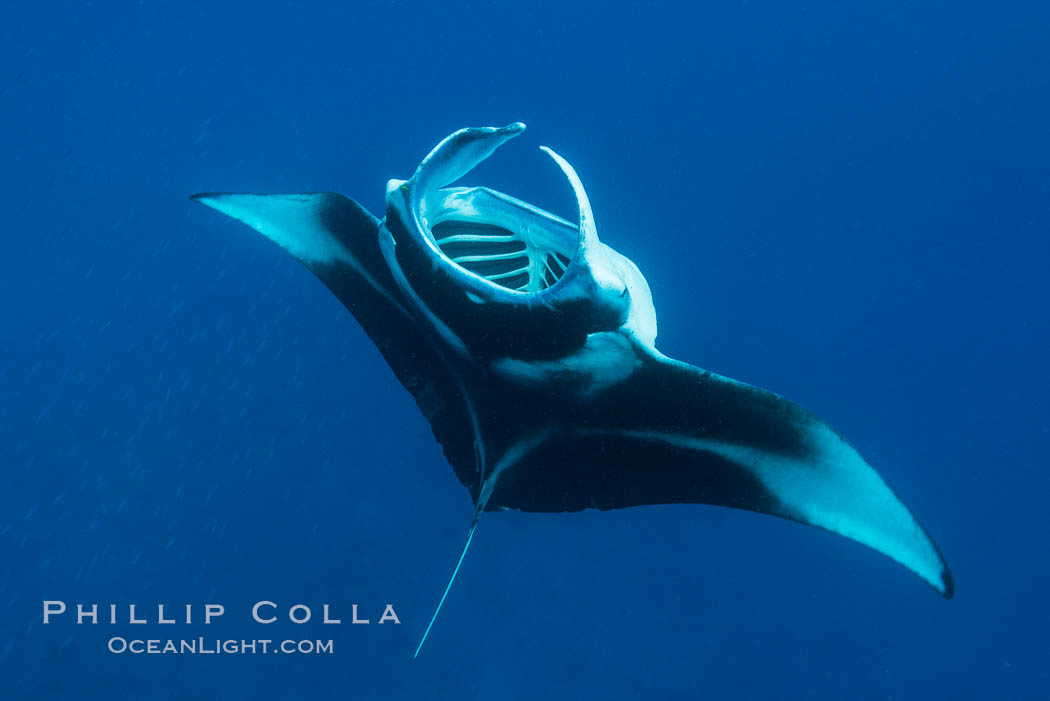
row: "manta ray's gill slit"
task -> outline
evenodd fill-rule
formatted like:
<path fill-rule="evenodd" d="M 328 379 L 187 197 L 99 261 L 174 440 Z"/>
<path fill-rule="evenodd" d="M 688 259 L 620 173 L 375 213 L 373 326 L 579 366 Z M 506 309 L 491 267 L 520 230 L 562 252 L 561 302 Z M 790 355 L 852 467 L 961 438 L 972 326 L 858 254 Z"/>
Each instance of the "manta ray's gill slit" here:
<path fill-rule="evenodd" d="M 555 283 L 558 278 L 555 272 L 555 267 L 552 263 L 551 259 L 552 257 L 548 254 L 545 259 L 544 263 L 545 267 L 543 278 L 544 283 L 549 287 Z"/>
<path fill-rule="evenodd" d="M 497 255 L 509 253 L 518 253 L 526 250 L 525 242 L 509 237 L 493 237 L 479 240 L 475 239 L 466 240 L 465 235 L 454 235 L 436 240 L 444 253 L 454 260 L 461 256 L 468 255 Z"/>
<path fill-rule="evenodd" d="M 498 280 L 510 273 L 523 272 L 528 273 L 529 259 L 525 255 L 510 254 L 514 257 L 496 257 L 466 256 L 453 259 L 456 263 L 470 271 L 494 281 Z"/>
<path fill-rule="evenodd" d="M 433 223 L 430 232 L 436 244 L 449 259 L 462 268 L 508 289 L 523 292 L 533 292 L 547 289 L 561 278 L 570 260 L 567 256 L 540 248 L 519 234 L 502 227 L 483 222 L 450 219 Z"/>
<path fill-rule="evenodd" d="M 544 274 L 543 276 L 545 284 L 548 287 L 554 284 L 564 273 L 570 263 L 570 259 L 562 254 L 558 253 L 548 253 L 544 259 Z"/>

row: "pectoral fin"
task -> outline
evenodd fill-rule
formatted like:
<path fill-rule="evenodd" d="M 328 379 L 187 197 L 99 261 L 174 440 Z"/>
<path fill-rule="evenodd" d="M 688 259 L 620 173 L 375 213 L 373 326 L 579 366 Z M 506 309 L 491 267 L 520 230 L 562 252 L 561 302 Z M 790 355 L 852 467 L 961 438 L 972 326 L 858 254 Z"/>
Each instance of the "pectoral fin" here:
<path fill-rule="evenodd" d="M 276 194 L 200 193 L 190 198 L 244 223 L 269 238 L 299 260 L 322 281 L 350 311 L 380 351 L 401 383 L 413 396 L 461 481 L 471 490 L 476 482 L 474 436 L 460 387 L 407 310 L 405 302 L 383 258 L 378 241 L 379 221 L 350 198 L 334 193 Z"/>
<path fill-rule="evenodd" d="M 712 504 L 766 513 L 822 528 L 870 546 L 910 569 L 947 598 L 953 595 L 953 583 L 947 564 L 930 537 L 899 498 L 851 446 L 812 413 L 783 397 L 653 353 L 638 345 L 639 367 L 629 378 L 556 418 L 549 438 L 500 477 L 488 508 L 514 508 L 530 511 L 573 511 L 588 508 L 610 509 L 649 504 L 686 503 Z"/>

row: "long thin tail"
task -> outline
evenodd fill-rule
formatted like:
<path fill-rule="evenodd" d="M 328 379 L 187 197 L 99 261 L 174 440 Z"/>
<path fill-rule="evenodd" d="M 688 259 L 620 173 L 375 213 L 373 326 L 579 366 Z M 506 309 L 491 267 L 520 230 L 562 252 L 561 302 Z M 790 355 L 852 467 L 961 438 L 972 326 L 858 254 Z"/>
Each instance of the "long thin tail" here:
<path fill-rule="evenodd" d="M 442 607 L 462 564 L 472 539 L 478 523 L 477 514 L 474 519 L 468 533 L 466 542 L 462 550 L 461 554 L 442 596 L 432 617 L 415 651 L 413 658 L 417 657 Z"/>

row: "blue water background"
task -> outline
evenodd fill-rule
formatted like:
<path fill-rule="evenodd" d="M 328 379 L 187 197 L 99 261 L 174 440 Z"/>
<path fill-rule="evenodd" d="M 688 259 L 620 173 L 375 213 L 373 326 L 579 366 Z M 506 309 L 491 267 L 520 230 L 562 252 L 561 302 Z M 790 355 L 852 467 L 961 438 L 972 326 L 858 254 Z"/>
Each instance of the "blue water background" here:
<path fill-rule="evenodd" d="M 22 3 L 5 8 L 0 30 L 0 192 L 0 699 L 158 699 L 1041 699 L 1050 689 L 1048 403 L 1050 184 L 1050 5 L 1044 2 L 812 3 L 333 2 L 327 4 L 139 2 Z M 250 230 L 186 200 L 195 190 L 343 191 L 379 213 L 386 179 L 407 176 L 435 142 L 456 128 L 519 121 L 530 129 L 469 177 L 573 217 L 572 193 L 537 146 L 550 144 L 575 164 L 591 196 L 601 237 L 637 262 L 653 287 L 664 353 L 787 395 L 825 417 L 875 465 L 935 536 L 957 576 L 958 595 L 949 603 L 892 561 L 840 537 L 772 518 L 708 507 L 657 507 L 567 515 L 491 514 L 485 520 L 421 659 L 410 658 L 464 539 L 471 505 L 410 398 L 342 306 L 300 265 Z M 110 656 L 104 642 L 115 633 L 149 637 L 334 638 L 335 656 Z M 40 601 L 226 604 L 227 616 L 211 626 L 73 626 L 70 616 L 43 627 Z M 247 608 L 257 600 L 337 606 L 346 622 L 352 601 L 374 615 L 392 601 L 402 626 L 251 625 Z"/>

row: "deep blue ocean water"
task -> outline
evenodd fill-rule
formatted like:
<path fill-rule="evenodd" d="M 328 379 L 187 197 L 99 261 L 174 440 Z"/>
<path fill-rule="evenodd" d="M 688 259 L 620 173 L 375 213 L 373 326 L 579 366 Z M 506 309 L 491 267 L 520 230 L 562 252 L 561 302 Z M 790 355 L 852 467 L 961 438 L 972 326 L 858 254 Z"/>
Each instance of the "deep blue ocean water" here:
<path fill-rule="evenodd" d="M 17 699 L 1041 699 L 1050 697 L 1049 349 L 1050 345 L 1050 6 L 1043 2 L 815 3 L 499 2 L 187 3 L 142 1 L 23 4 L 5 9 L 0 29 L 0 149 L 4 220 L 0 272 L 0 699 Z M 424 420 L 356 322 L 307 270 L 259 235 L 187 200 L 192 191 L 342 191 L 380 213 L 387 179 L 408 176 L 434 143 L 458 127 L 528 123 L 529 130 L 468 178 L 573 217 L 572 193 L 536 146 L 549 144 L 574 163 L 588 189 L 602 239 L 637 261 L 653 288 L 663 353 L 788 395 L 828 420 L 874 464 L 933 534 L 954 570 L 958 594 L 948 602 L 891 560 L 837 536 L 765 516 L 710 507 L 669 506 L 561 515 L 488 514 L 420 659 L 410 657 L 462 545 L 472 508 Z M 110 636 L 334 639 L 334 655 L 113 655 L 105 650 Z M 227 614 L 210 626 L 75 625 L 69 614 L 43 626 L 42 600 L 109 604 L 225 604 Z M 333 606 L 343 626 L 250 623 L 252 602 Z M 402 625 L 374 625 L 385 602 L 394 603 Z M 353 601 L 373 625 L 347 626 Z"/>

